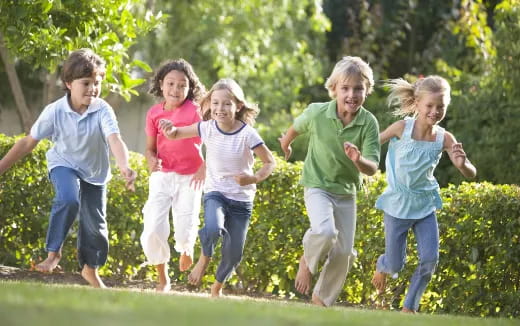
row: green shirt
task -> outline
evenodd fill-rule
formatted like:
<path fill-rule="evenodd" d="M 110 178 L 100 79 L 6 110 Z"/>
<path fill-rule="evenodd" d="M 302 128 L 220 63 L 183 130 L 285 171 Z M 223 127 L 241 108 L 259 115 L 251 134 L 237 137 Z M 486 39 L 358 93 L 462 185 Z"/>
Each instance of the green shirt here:
<path fill-rule="evenodd" d="M 309 133 L 309 143 L 307 155 L 305 159 L 301 184 L 306 187 L 313 188 L 320 188 L 335 194 L 355 194 L 362 181 L 360 173 L 352 162 L 346 155 L 344 151 L 343 143 L 347 141 L 356 145 L 364 158 L 379 164 L 380 151 L 379 128 L 377 120 L 373 114 L 361 107 L 353 120 L 345 127 L 337 115 L 336 100 L 325 103 L 314 103 L 309 105 L 300 116 L 295 119 L 293 127 L 298 134 Z"/>

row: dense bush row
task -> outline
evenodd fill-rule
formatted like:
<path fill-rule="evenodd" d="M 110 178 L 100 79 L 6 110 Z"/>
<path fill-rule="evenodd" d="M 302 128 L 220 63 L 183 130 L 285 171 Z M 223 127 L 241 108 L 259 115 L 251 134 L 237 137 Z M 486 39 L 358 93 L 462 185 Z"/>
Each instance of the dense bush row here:
<path fill-rule="evenodd" d="M 441 253 L 439 267 L 423 299 L 421 310 L 427 312 L 458 313 L 485 316 L 520 316 L 520 203 L 520 187 L 512 185 L 494 185 L 487 183 L 464 183 L 459 186 L 450 186 L 441 190 L 445 205 L 438 215 L 441 235 Z M 293 164 L 277 159 L 278 166 L 274 174 L 259 186 L 243 262 L 228 284 L 236 290 L 266 292 L 285 297 L 294 297 L 294 280 L 299 258 L 302 252 L 301 240 L 308 225 L 301 187 L 298 182 L 302 166 L 301 162 Z M 45 256 L 44 243 L 53 190 L 46 176 L 45 155 L 49 142 L 42 142 L 34 152 L 0 177 L 0 264 L 26 267 Z M 147 195 L 147 173 L 143 156 L 132 153 L 132 165 L 139 173 L 135 194 L 125 191 L 122 179 L 116 174 L 109 187 L 108 216 L 111 246 L 107 265 L 102 270 L 103 275 L 118 275 L 125 278 L 149 278 L 154 271 L 149 267 L 139 267 L 145 260 L 138 240 L 143 226 L 141 210 Z M 348 277 L 340 299 L 353 304 L 372 305 L 377 300 L 370 282 L 376 259 L 384 250 L 384 236 L 381 211 L 374 209 L 374 202 L 386 184 L 381 174 L 367 180 L 363 189 L 358 195 L 358 220 L 356 236 L 357 262 Z M 408 263 L 400 277 L 389 282 L 390 290 L 384 298 L 384 304 L 392 308 L 399 308 L 410 276 L 417 263 L 414 240 L 410 238 Z M 67 240 L 61 265 L 66 270 L 76 270 L 75 245 L 76 235 L 73 229 Z M 180 273 L 177 268 L 178 255 L 173 252 L 172 267 L 173 278 L 178 282 L 186 282 L 187 273 Z M 16 139 L 0 135 L 0 156 L 4 155 Z M 212 282 L 215 264 L 211 264 L 203 283 L 204 287 Z"/>

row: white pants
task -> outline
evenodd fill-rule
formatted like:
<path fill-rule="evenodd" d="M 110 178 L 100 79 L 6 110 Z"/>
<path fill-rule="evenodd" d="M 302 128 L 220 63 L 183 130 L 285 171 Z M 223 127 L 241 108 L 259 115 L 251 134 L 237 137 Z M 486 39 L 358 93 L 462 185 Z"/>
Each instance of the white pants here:
<path fill-rule="evenodd" d="M 354 195 L 337 195 L 318 188 L 304 188 L 304 199 L 310 222 L 310 227 L 306 232 L 303 239 L 304 258 L 312 275 L 317 272 L 320 261 L 326 259 L 313 292 L 327 306 L 334 304 L 343 287 L 348 272 L 352 266 L 357 254 L 353 247 L 356 224 L 356 200 Z"/>
<path fill-rule="evenodd" d="M 200 221 L 199 216 L 202 190 L 195 190 L 190 184 L 193 175 L 182 175 L 172 172 L 153 172 L 149 179 L 149 197 L 143 209 L 144 221 L 144 228 L 140 239 L 148 264 L 156 265 L 166 263 L 170 260 L 170 248 L 168 244 L 168 238 L 170 233 L 169 212 L 171 207 L 174 230 L 175 250 L 180 253 L 185 253 L 192 257 Z"/>

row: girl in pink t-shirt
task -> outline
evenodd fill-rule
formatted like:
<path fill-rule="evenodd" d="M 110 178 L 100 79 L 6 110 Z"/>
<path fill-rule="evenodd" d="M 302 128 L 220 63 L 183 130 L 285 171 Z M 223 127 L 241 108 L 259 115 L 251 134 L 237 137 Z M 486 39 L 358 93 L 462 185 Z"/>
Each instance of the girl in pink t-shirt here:
<path fill-rule="evenodd" d="M 198 136 L 180 140 L 171 140 L 166 138 L 159 128 L 159 120 L 168 119 L 181 126 L 188 126 L 201 120 L 200 110 L 194 102 L 204 95 L 205 89 L 190 64 L 182 59 L 165 62 L 158 70 L 153 78 L 149 93 L 163 100 L 149 109 L 146 118 L 146 132 L 147 138 L 145 155 L 150 173 L 149 182 L 149 197 L 143 209 L 144 221 L 144 228 L 140 239 L 148 264 L 155 265 L 158 273 L 157 292 L 167 292 L 170 288 L 170 279 L 168 275 L 168 262 L 170 258 L 170 248 L 168 244 L 168 237 L 170 232 L 169 219 L 169 211 L 172 211 L 174 230 L 175 250 L 180 253 L 179 266 L 180 271 L 186 271 L 192 264 L 193 250 L 197 234 L 202 187 L 205 177 L 205 167 L 201 152 L 201 141 Z"/>

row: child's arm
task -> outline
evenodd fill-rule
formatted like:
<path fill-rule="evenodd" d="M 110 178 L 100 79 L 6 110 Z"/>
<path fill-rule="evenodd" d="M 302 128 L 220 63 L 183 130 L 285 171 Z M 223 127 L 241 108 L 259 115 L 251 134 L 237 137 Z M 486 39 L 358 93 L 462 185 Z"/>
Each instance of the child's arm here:
<path fill-rule="evenodd" d="M 0 161 L 0 175 L 10 168 L 13 164 L 22 158 L 33 150 L 40 141 L 28 135 L 16 142 L 13 146 L 7 153 Z"/>
<path fill-rule="evenodd" d="M 171 139 L 175 139 L 188 138 L 199 136 L 198 131 L 198 126 L 199 122 L 193 124 L 189 126 L 179 127 L 175 127 L 171 121 L 162 118 L 159 122 L 159 128 L 167 138 Z"/>
<path fill-rule="evenodd" d="M 400 120 L 395 122 L 388 127 L 384 131 L 380 133 L 379 137 L 380 139 L 380 143 L 383 144 L 389 141 L 390 139 L 394 137 L 401 138 L 405 126 L 405 122 L 404 120 Z"/>
<path fill-rule="evenodd" d="M 475 167 L 469 160 L 466 155 L 465 151 L 463 150 L 462 143 L 458 143 L 453 135 L 449 132 L 445 132 L 444 143 L 444 150 L 446 150 L 453 164 L 460 172 L 465 178 L 474 178 L 477 172 Z"/>
<path fill-rule="evenodd" d="M 376 163 L 363 157 L 360 151 L 357 146 L 349 142 L 345 142 L 344 147 L 345 153 L 352 161 L 355 166 L 360 172 L 370 176 L 375 174 L 377 172 L 378 166 Z"/>
<path fill-rule="evenodd" d="M 253 150 L 256 156 L 260 158 L 263 163 L 262 167 L 253 175 L 243 174 L 234 177 L 237 183 L 243 186 L 250 184 L 256 184 L 264 180 L 271 174 L 274 169 L 276 165 L 274 158 L 270 150 L 263 144 L 258 146 Z"/>
<path fill-rule="evenodd" d="M 128 161 L 129 156 L 127 147 L 121 138 L 120 133 L 113 133 L 108 136 L 108 142 L 111 150 L 115 158 L 117 166 L 122 174 L 126 181 L 126 188 L 133 191 L 135 190 L 134 186 L 134 182 L 136 177 L 136 172 L 132 170 L 129 166 Z"/>
<path fill-rule="evenodd" d="M 281 148 L 285 155 L 285 159 L 288 160 L 292 153 L 291 143 L 293 142 L 295 138 L 299 135 L 293 127 L 292 125 L 287 131 L 285 134 L 282 134 L 282 137 L 278 138 L 279 142 L 280 142 Z"/>
<path fill-rule="evenodd" d="M 149 172 L 160 171 L 162 168 L 161 162 L 157 157 L 157 152 L 156 137 L 154 136 L 147 136 L 146 143 L 145 157 L 148 165 Z"/>

